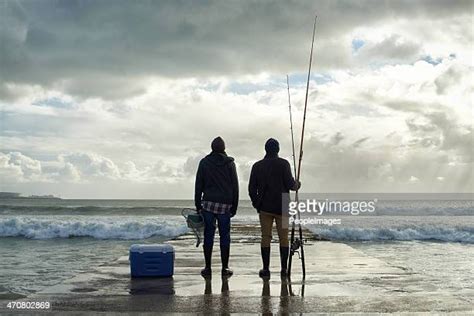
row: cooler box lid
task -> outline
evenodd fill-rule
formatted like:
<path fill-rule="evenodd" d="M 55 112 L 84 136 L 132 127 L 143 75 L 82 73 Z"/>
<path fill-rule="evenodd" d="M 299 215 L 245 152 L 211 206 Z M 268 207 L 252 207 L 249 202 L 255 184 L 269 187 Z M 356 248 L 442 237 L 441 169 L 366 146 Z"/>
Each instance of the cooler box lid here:
<path fill-rule="evenodd" d="M 168 244 L 132 244 L 130 248 L 130 252 L 134 252 L 143 253 L 150 252 L 157 253 L 155 252 L 167 253 L 174 252 L 174 248 L 170 245 Z"/>

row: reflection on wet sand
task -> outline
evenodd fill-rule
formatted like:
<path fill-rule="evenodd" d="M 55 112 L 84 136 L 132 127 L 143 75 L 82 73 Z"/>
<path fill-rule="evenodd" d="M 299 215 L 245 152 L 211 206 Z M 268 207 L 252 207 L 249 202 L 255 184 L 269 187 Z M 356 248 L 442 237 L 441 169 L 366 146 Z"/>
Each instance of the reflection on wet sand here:
<path fill-rule="evenodd" d="M 288 311 L 289 299 L 289 287 L 288 289 L 289 284 L 288 280 L 285 278 L 281 278 L 280 300 L 279 307 L 279 313 L 284 313 Z"/>
<path fill-rule="evenodd" d="M 232 308 L 231 307 L 231 302 L 229 296 L 229 282 L 228 284 L 229 278 L 227 277 L 222 277 L 221 293 L 220 300 L 220 306 L 221 314 L 224 313 L 229 313 Z"/>
<path fill-rule="evenodd" d="M 281 278 L 280 280 L 271 282 L 269 278 L 263 279 L 262 280 L 261 300 L 259 310 L 254 311 L 263 314 L 270 314 L 274 313 L 283 314 L 287 313 L 291 306 L 292 296 L 300 296 L 304 291 L 304 284 L 300 283 L 296 283 L 291 286 L 291 282 L 285 278 Z M 225 278 L 221 278 L 220 290 L 213 292 L 213 287 L 212 278 L 204 278 L 204 289 L 202 299 L 202 304 L 205 305 L 207 310 L 220 313 L 230 313 L 233 309 L 232 299 L 233 299 L 230 289 L 230 284 L 233 279 Z M 292 292 L 295 287 L 298 293 Z M 219 284 L 214 282 L 214 288 Z M 276 291 L 275 292 L 272 298 L 272 291 Z M 281 289 L 277 294 L 278 287 Z"/>
<path fill-rule="evenodd" d="M 270 289 L 270 278 L 263 278 L 262 281 L 261 304 L 261 314 L 271 314 L 275 312 L 278 314 L 283 314 L 288 312 L 288 308 L 290 303 L 291 296 L 304 296 L 304 283 L 302 283 L 299 294 L 295 294 L 292 288 L 291 281 L 285 278 L 281 278 L 279 307 L 277 311 L 272 310 L 272 299 Z"/>
<path fill-rule="evenodd" d="M 213 311 L 217 311 L 224 314 L 228 313 L 231 309 L 230 299 L 229 294 L 229 278 L 225 277 L 221 277 L 221 288 L 220 293 L 221 295 L 217 297 L 213 295 L 212 286 L 212 279 L 213 278 L 209 277 L 204 278 L 205 282 L 204 292 L 203 299 L 203 303 L 207 306 L 208 310 Z"/>
<path fill-rule="evenodd" d="M 158 278 L 131 278 L 129 286 L 129 293 L 132 295 L 155 294 L 158 295 L 174 295 L 175 293 L 174 285 L 174 281 L 173 277 L 167 277 L 165 278 L 162 277 Z"/>
<path fill-rule="evenodd" d="M 268 314 L 272 314 L 271 299 L 270 289 L 269 278 L 263 278 L 261 299 L 261 312 L 263 315 Z"/>
<path fill-rule="evenodd" d="M 288 288 L 290 296 L 299 296 L 304 297 L 305 289 L 305 284 L 303 280 L 300 285 L 299 291 L 296 295 L 294 291 L 293 293 L 293 288 L 292 284 L 291 279 L 289 279 L 287 280 Z"/>
<path fill-rule="evenodd" d="M 221 285 L 221 289 L 220 293 L 224 296 L 229 296 L 229 278 L 227 277 L 222 277 L 221 279 L 222 281 Z M 212 278 L 210 277 L 206 277 L 205 279 L 204 277 L 205 283 L 204 295 L 208 295 L 213 294 L 212 291 Z"/>
<path fill-rule="evenodd" d="M 221 292 L 224 296 L 229 296 L 229 286 L 228 282 L 229 278 L 227 277 L 222 277 L 222 281 Z"/>
<path fill-rule="evenodd" d="M 212 279 L 211 277 L 207 277 L 203 279 L 205 279 L 205 284 L 204 295 L 207 295 L 212 294 Z"/>

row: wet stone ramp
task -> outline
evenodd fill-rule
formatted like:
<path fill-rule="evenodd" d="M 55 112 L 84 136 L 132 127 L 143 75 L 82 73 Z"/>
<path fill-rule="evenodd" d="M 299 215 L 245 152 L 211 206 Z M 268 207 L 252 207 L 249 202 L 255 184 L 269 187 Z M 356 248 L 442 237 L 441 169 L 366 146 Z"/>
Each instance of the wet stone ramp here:
<path fill-rule="evenodd" d="M 234 276 L 223 280 L 220 275 L 220 263 L 217 235 L 213 256 L 213 277 L 209 280 L 204 279 L 198 274 L 203 265 L 202 248 L 195 248 L 195 240 L 189 233 L 168 242 L 175 247 L 175 275 L 171 278 L 150 278 L 130 279 L 128 253 L 114 261 L 94 268 L 91 272 L 79 274 L 73 278 L 23 299 L 27 301 L 50 301 L 53 312 L 95 311 L 169 313 L 250 313 L 351 312 L 355 313 L 380 312 L 472 312 L 474 293 L 442 293 L 426 291 L 422 286 L 423 276 L 366 255 L 344 243 L 313 240 L 309 232 L 304 232 L 307 240 L 305 251 L 307 275 L 302 281 L 300 261 L 295 257 L 292 281 L 281 279 L 279 275 L 279 255 L 277 242 L 272 244 L 271 270 L 273 274 L 269 280 L 262 280 L 257 276 L 261 265 L 258 228 L 250 225 L 233 225 L 230 264 L 234 271 Z M 0 312 L 7 312 L 3 301 Z"/>

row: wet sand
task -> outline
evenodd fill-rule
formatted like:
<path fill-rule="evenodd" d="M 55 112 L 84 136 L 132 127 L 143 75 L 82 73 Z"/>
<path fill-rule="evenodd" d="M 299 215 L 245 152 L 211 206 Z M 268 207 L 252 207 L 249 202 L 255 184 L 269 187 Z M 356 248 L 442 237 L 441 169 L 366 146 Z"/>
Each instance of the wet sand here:
<path fill-rule="evenodd" d="M 264 281 L 257 276 L 261 264 L 258 240 L 258 231 L 253 227 L 240 225 L 233 227 L 230 265 L 234 270 L 234 276 L 223 280 L 220 275 L 220 262 L 217 239 L 213 257 L 213 277 L 209 280 L 204 279 L 198 274 L 203 264 L 202 249 L 194 247 L 194 238 L 188 234 L 168 242 L 176 248 L 175 275 L 171 278 L 150 278 L 130 279 L 128 253 L 113 262 L 95 268 L 92 272 L 80 274 L 73 278 L 23 299 L 23 301 L 50 301 L 53 310 L 59 313 L 87 311 L 171 313 L 290 313 L 315 312 L 350 312 L 354 313 L 381 312 L 436 312 L 473 313 L 474 293 L 468 292 L 462 293 L 442 292 L 427 288 L 422 275 L 366 255 L 344 243 L 308 239 L 305 250 L 307 275 L 306 280 L 302 282 L 300 261 L 296 258 L 291 281 L 282 280 L 279 275 L 279 261 L 278 244 L 272 244 L 271 269 L 273 273 L 270 280 Z M 5 299 L 1 304 L 0 313 L 8 312 Z"/>

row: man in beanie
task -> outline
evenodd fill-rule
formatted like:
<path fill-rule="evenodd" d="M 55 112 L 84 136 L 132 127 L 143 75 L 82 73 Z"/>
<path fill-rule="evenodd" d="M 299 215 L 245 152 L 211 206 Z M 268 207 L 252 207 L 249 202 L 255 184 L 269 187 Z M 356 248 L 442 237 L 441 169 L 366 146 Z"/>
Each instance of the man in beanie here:
<path fill-rule="evenodd" d="M 211 262 L 215 231 L 216 227 L 215 223 L 217 220 L 217 225 L 219 230 L 222 267 L 222 276 L 230 277 L 233 273 L 228 266 L 230 247 L 230 229 L 231 219 L 236 213 L 239 195 L 238 181 L 234 159 L 226 155 L 225 148 L 225 142 L 221 137 L 217 137 L 212 141 L 211 146 L 212 151 L 200 161 L 196 176 L 195 187 L 195 207 L 201 214 L 205 223 L 203 248 L 205 260 L 205 267 L 201 272 L 202 276 L 207 277 L 211 275 Z"/>
<path fill-rule="evenodd" d="M 293 179 L 289 162 L 278 156 L 279 149 L 279 142 L 271 137 L 265 144 L 266 156 L 252 166 L 248 189 L 252 204 L 256 208 L 259 215 L 261 230 L 261 255 L 263 264 L 263 268 L 259 273 L 260 277 L 270 277 L 269 267 L 270 261 L 270 249 L 272 234 L 273 221 L 275 220 L 279 238 L 281 266 L 281 277 L 287 276 L 287 267 L 289 250 L 288 231 L 288 219 L 282 215 L 282 193 L 289 193 L 289 190 L 298 190 L 301 184 Z"/>

